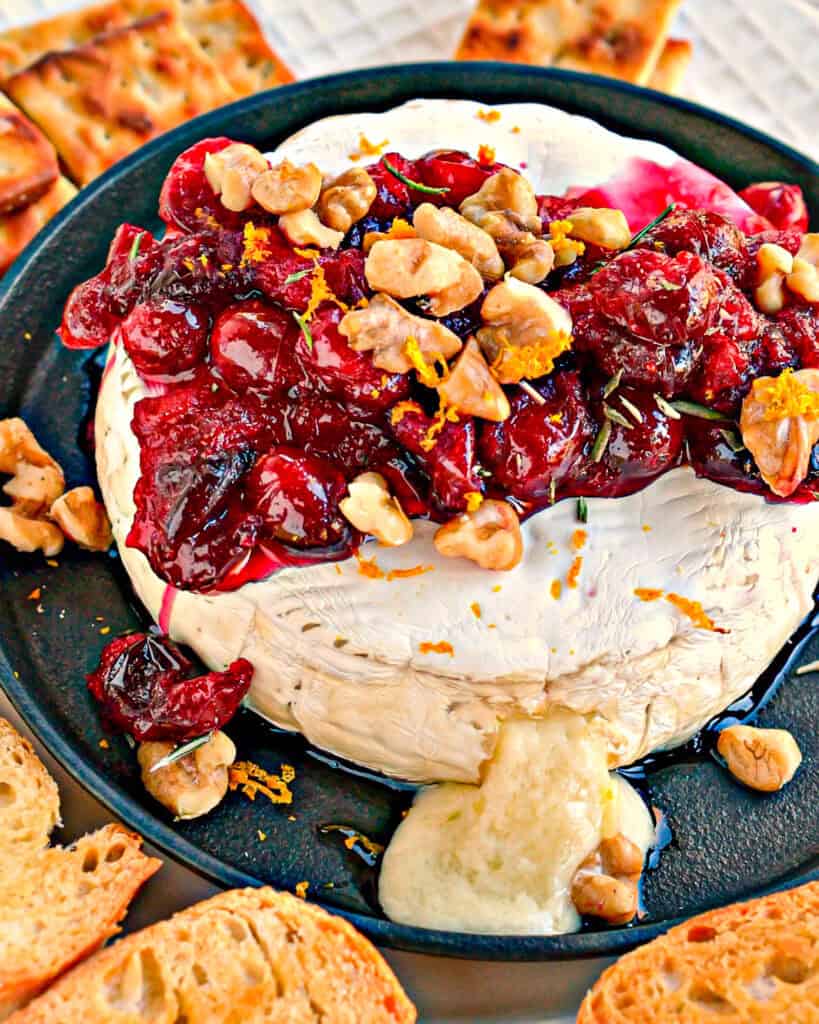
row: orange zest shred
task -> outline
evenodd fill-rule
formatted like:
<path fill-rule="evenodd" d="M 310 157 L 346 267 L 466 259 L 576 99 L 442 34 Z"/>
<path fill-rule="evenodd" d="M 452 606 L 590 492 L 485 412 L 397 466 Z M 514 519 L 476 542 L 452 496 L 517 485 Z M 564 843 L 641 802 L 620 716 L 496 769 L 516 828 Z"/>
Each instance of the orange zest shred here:
<path fill-rule="evenodd" d="M 424 412 L 418 402 L 407 400 L 398 402 L 391 410 L 390 421 L 392 426 L 397 425 L 409 412 L 418 413 Z"/>
<path fill-rule="evenodd" d="M 309 322 L 320 304 L 325 301 L 333 303 L 344 312 L 349 311 L 349 306 L 337 297 L 327 283 L 324 270 L 319 261 L 319 254 L 314 250 L 299 248 L 294 248 L 294 252 L 301 257 L 312 260 L 313 266 L 313 271 L 310 279 L 311 293 L 308 305 L 301 317 L 304 322 Z"/>
<path fill-rule="evenodd" d="M 406 220 L 397 216 L 393 220 L 388 230 L 384 234 L 384 239 L 404 239 L 417 237 L 417 233 L 413 226 Z"/>
<path fill-rule="evenodd" d="M 484 496 L 479 491 L 471 491 L 466 493 L 467 511 L 469 513 L 475 512 L 482 504 L 484 500 Z"/>
<path fill-rule="evenodd" d="M 430 388 L 434 388 L 445 380 L 449 373 L 448 365 L 442 355 L 436 352 L 432 356 L 432 363 L 428 362 L 416 338 L 408 335 L 404 345 L 404 353 L 418 374 L 421 383 Z M 440 367 L 441 373 L 436 367 L 436 363 Z"/>
<path fill-rule="evenodd" d="M 572 533 L 571 545 L 574 551 L 580 551 L 585 545 L 587 538 L 587 532 L 582 529 L 577 529 Z"/>
<path fill-rule="evenodd" d="M 389 144 L 389 140 L 385 139 L 379 143 L 372 143 L 363 133 L 359 133 L 358 150 L 347 155 L 350 160 L 356 161 L 366 156 L 379 156 Z"/>
<path fill-rule="evenodd" d="M 390 570 L 386 576 L 387 581 L 391 582 L 396 579 L 402 579 L 415 577 L 433 571 L 434 566 L 417 565 L 409 568 Z"/>
<path fill-rule="evenodd" d="M 38 587 L 31 591 L 27 596 L 27 600 L 33 601 L 40 600 L 41 596 L 41 588 Z"/>
<path fill-rule="evenodd" d="M 444 428 L 448 422 L 453 423 L 459 422 L 459 418 L 457 410 L 453 407 L 447 406 L 442 399 L 439 408 L 435 415 L 432 423 L 428 429 L 425 436 L 420 443 L 420 447 L 427 452 L 433 448 L 437 442 L 438 436 Z"/>
<path fill-rule="evenodd" d="M 375 558 L 369 559 L 365 558 L 356 551 L 356 557 L 358 561 L 358 571 L 361 575 L 371 579 L 382 579 L 386 576 L 383 571 L 377 564 Z"/>
<path fill-rule="evenodd" d="M 270 237 L 270 229 L 263 227 L 256 227 L 252 221 L 248 221 L 245 225 L 243 231 L 243 249 L 240 266 L 246 266 L 250 263 L 261 262 L 267 255 L 266 245 Z"/>
<path fill-rule="evenodd" d="M 477 157 L 479 164 L 484 165 L 484 166 L 494 164 L 496 156 L 496 152 L 493 146 L 485 144 L 481 144 L 478 149 Z"/>
<path fill-rule="evenodd" d="M 482 610 L 480 605 L 478 602 L 474 602 L 469 606 L 474 616 L 479 619 L 482 617 Z"/>
<path fill-rule="evenodd" d="M 567 574 L 566 581 L 567 586 L 572 589 L 577 588 L 580 572 L 582 567 L 583 559 L 581 555 L 576 556 L 571 565 Z"/>
<path fill-rule="evenodd" d="M 555 253 L 567 251 L 571 252 L 577 255 L 582 255 L 585 251 L 585 244 L 581 241 L 572 239 L 568 237 L 573 229 L 573 225 L 570 219 L 551 221 L 549 227 L 550 243 Z"/>
<path fill-rule="evenodd" d="M 562 592 L 562 582 L 558 579 L 554 579 L 551 584 L 550 591 L 551 595 L 555 600 L 559 600 L 561 596 Z"/>
<path fill-rule="evenodd" d="M 282 776 L 268 772 L 253 762 L 249 761 L 235 762 L 229 769 L 229 787 L 231 791 L 239 789 L 253 802 L 259 792 L 275 804 L 291 804 L 293 800 L 293 795 L 284 777 L 284 769 L 290 766 L 283 766 Z"/>
<path fill-rule="evenodd" d="M 648 588 L 635 588 L 634 593 L 641 601 L 648 602 L 652 602 L 658 600 L 663 596 L 663 591 L 660 589 Z"/>
<path fill-rule="evenodd" d="M 573 336 L 567 332 L 552 331 L 528 344 L 518 346 L 512 345 L 502 331 L 496 333 L 499 350 L 490 368 L 494 375 L 503 382 L 509 383 L 527 379 L 534 379 L 550 374 L 554 368 L 554 360 L 572 346 Z"/>
<path fill-rule="evenodd" d="M 451 644 L 445 641 L 435 642 L 420 642 L 419 649 L 422 654 L 436 653 L 439 654 L 447 654 L 452 657 L 454 654 L 454 650 Z"/>
<path fill-rule="evenodd" d="M 715 626 L 713 621 L 704 610 L 700 602 L 686 598 L 675 593 L 668 593 L 665 599 L 690 619 L 695 626 L 713 632 L 725 633 L 728 631 Z"/>
<path fill-rule="evenodd" d="M 344 839 L 344 844 L 345 848 L 351 851 L 355 850 L 357 846 L 361 846 L 369 853 L 374 856 L 380 855 L 384 850 L 384 846 L 370 839 L 366 836 L 358 832 L 353 832 Z"/>
<path fill-rule="evenodd" d="M 753 386 L 753 397 L 766 406 L 763 417 L 767 421 L 777 421 L 789 418 L 800 417 L 811 420 L 819 419 L 819 393 L 813 391 L 802 383 L 790 368 L 783 371 L 779 377 L 757 379 Z"/>
<path fill-rule="evenodd" d="M 499 121 L 501 117 L 501 111 L 494 109 L 485 109 L 479 109 L 476 116 L 481 120 L 487 123 L 491 123 Z"/>

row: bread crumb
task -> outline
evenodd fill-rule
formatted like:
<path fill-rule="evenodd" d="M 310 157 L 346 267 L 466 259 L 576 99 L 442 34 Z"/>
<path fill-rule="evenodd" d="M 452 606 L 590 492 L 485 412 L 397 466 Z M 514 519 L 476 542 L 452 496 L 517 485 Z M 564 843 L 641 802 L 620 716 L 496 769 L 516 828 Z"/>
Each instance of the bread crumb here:
<path fill-rule="evenodd" d="M 99 740 L 99 747 L 107 751 L 110 747 L 110 744 L 108 740 L 104 738 Z"/>
<path fill-rule="evenodd" d="M 41 588 L 38 587 L 31 591 L 27 596 L 27 600 L 39 601 L 41 597 Z"/>
<path fill-rule="evenodd" d="M 306 899 L 306 895 L 309 887 L 309 881 L 300 881 L 295 887 L 295 895 L 302 899 Z"/>

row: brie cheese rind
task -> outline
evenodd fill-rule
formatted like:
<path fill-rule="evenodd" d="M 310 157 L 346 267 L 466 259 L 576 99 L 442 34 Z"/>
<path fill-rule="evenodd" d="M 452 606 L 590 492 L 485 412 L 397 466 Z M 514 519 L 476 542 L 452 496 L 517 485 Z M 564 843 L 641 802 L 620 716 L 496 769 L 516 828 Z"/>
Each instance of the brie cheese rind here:
<path fill-rule="evenodd" d="M 134 514 L 133 493 L 139 474 L 139 448 L 130 426 L 135 402 L 148 393 L 121 346 L 114 344 L 96 408 L 97 469 L 121 557 L 141 601 L 176 641 L 189 644 L 212 669 L 244 656 L 255 666 L 250 702 L 260 714 L 342 757 L 414 781 L 476 781 L 495 746 L 502 718 L 540 715 L 557 704 L 593 718 L 605 734 L 609 767 L 625 764 L 657 748 L 681 743 L 752 684 L 811 608 L 819 567 L 819 505 L 776 505 L 696 477 L 688 467 L 674 470 L 632 497 L 591 500 L 577 587 L 566 585 L 576 556 L 571 537 L 578 526 L 574 500 L 543 510 L 523 524 L 524 561 L 510 573 L 491 573 L 467 561 L 442 558 L 431 544 L 436 525 L 416 520 L 414 539 L 398 549 L 366 543 L 360 555 L 376 560 L 384 578 L 363 576 L 357 560 L 287 569 L 230 593 L 174 592 L 153 573 L 143 553 L 124 545 Z M 440 145 L 475 152 L 480 144 L 494 145 L 498 161 L 523 166 L 538 191 L 560 193 L 570 185 L 591 186 L 615 175 L 633 155 L 669 165 L 677 156 L 658 144 L 618 137 L 590 121 L 530 103 L 498 107 L 502 117 L 490 124 L 477 116 L 481 105 L 465 101 L 417 101 L 386 113 L 327 118 L 282 143 L 275 155 L 300 163 L 312 160 L 328 175 L 348 167 L 361 135 L 414 158 Z M 723 633 L 705 631 L 665 598 L 645 602 L 634 595 L 637 588 L 653 588 L 699 602 Z M 429 571 L 390 582 L 389 571 L 417 566 Z M 551 597 L 552 580 L 563 581 L 560 599 Z M 421 645 L 444 643 L 443 654 Z"/>

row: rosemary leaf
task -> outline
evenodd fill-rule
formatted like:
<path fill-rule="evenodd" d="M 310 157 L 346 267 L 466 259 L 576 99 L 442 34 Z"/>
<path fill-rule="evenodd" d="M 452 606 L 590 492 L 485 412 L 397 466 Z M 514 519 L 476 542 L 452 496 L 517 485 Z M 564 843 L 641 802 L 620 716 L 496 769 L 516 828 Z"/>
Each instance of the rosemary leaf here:
<path fill-rule="evenodd" d="M 302 279 L 313 271 L 312 267 L 291 274 L 284 280 L 283 284 L 288 285 Z"/>
<path fill-rule="evenodd" d="M 621 395 L 620 398 L 621 405 L 626 409 L 637 423 L 641 424 L 645 421 L 642 412 L 631 402 L 625 397 Z"/>
<path fill-rule="evenodd" d="M 674 400 L 669 404 L 679 413 L 698 418 L 716 421 L 729 419 L 725 415 L 698 403 L 685 400 Z"/>
<path fill-rule="evenodd" d="M 672 202 L 656 217 L 643 228 L 633 236 L 627 246 L 619 252 L 627 252 L 636 247 L 646 234 L 663 221 L 676 207 L 676 203 Z M 590 272 L 589 277 L 594 275 L 607 266 L 607 262 L 600 262 Z"/>
<path fill-rule="evenodd" d="M 578 521 L 582 523 L 588 523 L 588 506 L 585 497 L 580 497 L 577 501 L 577 508 L 576 512 Z"/>
<path fill-rule="evenodd" d="M 606 399 L 619 387 L 623 374 L 623 368 L 621 367 L 607 382 L 603 390 L 603 398 Z"/>
<path fill-rule="evenodd" d="M 207 743 L 211 738 L 214 733 L 210 732 L 195 738 L 177 747 L 151 767 L 148 774 L 152 774 L 174 763 Z"/>
<path fill-rule="evenodd" d="M 305 340 L 308 350 L 312 351 L 313 347 L 313 338 L 306 320 L 300 315 L 294 311 L 292 315 L 300 328 Z"/>
<path fill-rule="evenodd" d="M 142 240 L 146 232 L 141 231 L 135 237 L 129 252 L 129 261 L 134 261 L 138 256 Z"/>
<path fill-rule="evenodd" d="M 659 394 L 655 393 L 653 397 L 658 408 L 662 412 L 671 419 L 679 420 L 682 418 L 681 413 L 677 411 L 672 404 Z"/>
<path fill-rule="evenodd" d="M 720 433 L 726 443 L 733 453 L 737 453 L 745 450 L 745 446 L 740 436 L 735 431 L 728 429 L 720 429 Z"/>
<path fill-rule="evenodd" d="M 522 380 L 518 383 L 522 390 L 538 404 L 542 406 L 546 404 L 545 398 L 526 380 Z"/>
<path fill-rule="evenodd" d="M 392 165 L 386 157 L 382 157 L 382 162 L 388 171 L 408 187 L 423 193 L 439 195 L 445 194 L 450 191 L 450 187 L 430 187 L 418 182 L 413 181 Z"/>
<path fill-rule="evenodd" d="M 633 424 L 621 413 L 617 410 L 605 403 L 603 405 L 603 411 L 607 420 L 616 423 L 625 429 L 629 430 L 633 428 Z"/>
<path fill-rule="evenodd" d="M 592 461 L 596 463 L 600 461 L 606 449 L 610 439 L 612 428 L 610 420 L 606 419 L 600 429 L 595 439 L 590 455 Z"/>
<path fill-rule="evenodd" d="M 550 479 L 549 492 L 549 504 L 554 506 L 556 499 L 556 482 L 554 478 Z"/>

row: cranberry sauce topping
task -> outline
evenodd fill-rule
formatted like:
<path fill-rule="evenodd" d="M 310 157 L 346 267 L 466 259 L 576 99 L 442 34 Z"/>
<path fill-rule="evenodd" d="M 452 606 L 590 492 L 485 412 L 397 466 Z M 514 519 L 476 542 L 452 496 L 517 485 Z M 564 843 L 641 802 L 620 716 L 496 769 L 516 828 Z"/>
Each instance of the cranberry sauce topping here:
<path fill-rule="evenodd" d="M 220 728 L 232 718 L 249 688 L 253 672 L 251 664 L 245 659 L 237 659 L 224 671 L 197 675 L 194 664 L 168 639 L 155 635 L 138 633 L 114 639 L 104 650 L 97 669 L 87 677 L 89 690 L 100 704 L 103 718 L 111 727 L 129 734 L 139 741 L 160 740 L 181 743 Z"/>
<path fill-rule="evenodd" d="M 65 311 L 61 337 L 71 347 L 94 347 L 115 336 L 145 379 L 163 381 L 162 393 L 138 401 L 132 426 L 141 448 L 141 476 L 135 491 L 136 516 L 127 542 L 143 551 L 160 577 L 182 589 L 232 588 L 281 566 L 348 557 L 361 539 L 339 511 L 348 483 L 366 469 L 380 472 L 408 515 L 446 520 L 471 507 L 477 495 L 511 499 L 526 514 L 568 495 L 613 496 L 632 493 L 674 466 L 688 461 L 703 476 L 770 496 L 736 430 L 737 414 L 754 378 L 788 368 L 819 367 L 818 308 L 793 299 L 774 317 L 755 309 L 756 253 L 765 241 L 796 253 L 806 223 L 798 188 L 776 184 L 752 186 L 740 196 L 685 160 L 666 167 L 635 159 L 622 175 L 597 189 L 536 197 L 544 231 L 582 204 L 623 208 L 633 231 L 642 228 L 675 200 L 676 206 L 621 253 L 589 245 L 570 267 L 559 266 L 539 285 L 571 313 L 573 341 L 546 377 L 505 387 L 512 413 L 503 423 L 448 414 L 416 372 L 392 373 L 376 368 L 370 351 L 354 351 L 338 327 L 346 312 L 373 297 L 365 276 L 364 234 L 390 230 L 397 217 L 411 222 L 414 208 L 426 201 L 455 208 L 503 165 L 442 149 L 414 161 L 392 152 L 367 167 L 377 194 L 365 216 L 349 228 L 338 250 L 292 246 L 272 216 L 254 204 L 240 214 L 225 209 L 204 175 L 205 156 L 230 144 L 226 138 L 200 142 L 177 158 L 161 191 L 160 212 L 169 229 L 162 240 L 129 224 L 119 228 L 102 272 L 73 291 Z M 489 283 L 480 297 L 441 319 L 464 343 L 482 328 L 481 309 Z M 794 499 L 803 500 L 817 484 L 817 460 Z M 430 317 L 424 298 L 403 301 L 409 313 Z"/>

